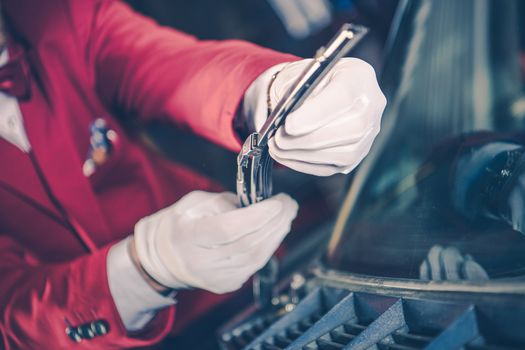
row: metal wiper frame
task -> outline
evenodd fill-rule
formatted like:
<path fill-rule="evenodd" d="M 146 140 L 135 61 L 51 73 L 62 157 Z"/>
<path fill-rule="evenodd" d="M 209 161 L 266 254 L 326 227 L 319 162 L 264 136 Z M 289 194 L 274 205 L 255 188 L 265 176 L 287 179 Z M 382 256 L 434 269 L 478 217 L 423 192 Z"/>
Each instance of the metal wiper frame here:
<path fill-rule="evenodd" d="M 245 141 L 237 159 L 237 194 L 242 207 L 258 202 L 271 196 L 272 190 L 271 172 L 273 163 L 268 151 L 268 141 L 285 121 L 288 114 L 301 105 L 317 85 L 336 63 L 342 57 L 348 53 L 367 33 L 368 29 L 364 26 L 349 24 L 344 24 L 327 46 L 319 49 L 314 58 L 280 100 L 259 132 L 252 133 Z"/>

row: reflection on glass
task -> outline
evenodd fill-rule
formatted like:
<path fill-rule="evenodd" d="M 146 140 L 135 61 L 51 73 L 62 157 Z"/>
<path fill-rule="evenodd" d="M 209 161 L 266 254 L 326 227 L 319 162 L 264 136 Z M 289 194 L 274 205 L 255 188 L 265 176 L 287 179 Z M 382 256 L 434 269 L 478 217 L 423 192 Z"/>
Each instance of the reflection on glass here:
<path fill-rule="evenodd" d="M 327 257 L 329 267 L 356 273 L 386 277 L 445 280 L 487 280 L 525 275 L 525 174 L 525 159 L 523 149 L 525 142 L 525 98 L 523 94 L 523 59 L 524 3 L 511 0 L 419 0 L 406 2 L 381 80 L 389 102 L 384 118 L 382 133 L 372 152 L 357 173 L 341 210 Z"/>

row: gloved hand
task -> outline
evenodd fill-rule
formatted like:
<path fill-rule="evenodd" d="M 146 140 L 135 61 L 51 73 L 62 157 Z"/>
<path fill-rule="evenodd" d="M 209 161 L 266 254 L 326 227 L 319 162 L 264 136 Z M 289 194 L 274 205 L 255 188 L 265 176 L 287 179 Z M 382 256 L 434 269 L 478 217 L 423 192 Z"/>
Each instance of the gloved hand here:
<path fill-rule="evenodd" d="M 245 208 L 238 208 L 238 198 L 232 193 L 212 193 L 196 191 L 185 196 L 173 205 L 141 220 L 135 226 L 135 246 L 140 264 L 151 277 L 163 285 L 174 289 L 195 288 L 203 289 L 216 293 L 225 293 L 239 289 L 246 280 L 267 262 L 290 230 L 291 223 L 297 214 L 298 204 L 286 194 L 280 194 Z"/>
<path fill-rule="evenodd" d="M 337 173 L 347 173 L 354 169 L 368 153 L 374 140 L 380 129 L 380 119 L 386 103 L 386 99 L 379 88 L 373 68 L 366 62 L 355 58 L 343 58 L 333 68 L 300 107 L 288 116 L 285 123 L 269 142 L 269 154 L 278 162 L 297 171 L 320 176 L 327 176 Z M 246 91 L 243 103 L 243 113 L 255 130 L 260 130 L 267 117 L 268 87 L 275 73 L 279 72 L 271 85 L 269 92 L 272 110 L 311 60 L 302 60 L 296 62 L 282 64 L 272 67 L 255 80 Z"/>
<path fill-rule="evenodd" d="M 488 275 L 481 265 L 477 263 L 471 255 L 467 254 L 463 255 L 457 248 L 450 246 L 445 248 L 439 245 L 434 245 L 429 251 L 425 260 L 423 260 L 420 266 L 420 279 L 424 280 L 443 281 L 471 280 L 476 281 L 489 280 Z"/>

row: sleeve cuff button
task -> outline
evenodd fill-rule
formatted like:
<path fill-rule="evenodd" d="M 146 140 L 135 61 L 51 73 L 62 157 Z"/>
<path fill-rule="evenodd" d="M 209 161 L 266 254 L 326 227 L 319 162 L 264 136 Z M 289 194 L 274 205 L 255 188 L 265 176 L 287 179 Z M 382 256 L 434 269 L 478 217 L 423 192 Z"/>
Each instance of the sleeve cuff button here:
<path fill-rule="evenodd" d="M 90 329 L 94 332 L 96 336 L 101 336 L 105 335 L 110 332 L 109 331 L 109 324 L 104 320 L 98 320 L 90 323 Z"/>
<path fill-rule="evenodd" d="M 72 327 L 67 327 L 65 330 L 66 335 L 74 342 L 76 343 L 80 343 L 82 340 L 82 338 L 76 328 Z"/>
<path fill-rule="evenodd" d="M 85 324 L 79 327 L 78 328 L 78 332 L 81 338 L 86 339 L 88 340 L 93 338 L 96 336 L 96 332 L 93 331 L 91 325 L 89 324 Z"/>

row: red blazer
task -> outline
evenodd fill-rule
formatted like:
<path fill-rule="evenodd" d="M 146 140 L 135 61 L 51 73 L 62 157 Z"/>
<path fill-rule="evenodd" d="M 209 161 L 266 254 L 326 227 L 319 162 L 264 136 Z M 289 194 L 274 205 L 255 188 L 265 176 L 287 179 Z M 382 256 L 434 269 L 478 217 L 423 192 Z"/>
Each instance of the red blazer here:
<path fill-rule="evenodd" d="M 152 344 L 166 335 L 173 328 L 175 308 L 170 308 L 159 313 L 143 333 L 130 335 L 124 329 L 109 291 L 106 272 L 106 255 L 111 245 L 133 232 L 134 224 L 141 218 L 173 203 L 183 195 L 195 189 L 213 189 L 212 182 L 188 169 L 152 155 L 122 129 L 120 120 L 132 120 L 143 124 L 155 118 L 166 119 L 232 150 L 239 149 L 239 141 L 232 127 L 232 121 L 245 90 L 256 77 L 270 66 L 297 58 L 239 41 L 199 41 L 188 35 L 163 27 L 135 13 L 122 2 L 109 0 L 3 0 L 2 10 L 7 18 L 10 35 L 10 49 L 23 46 L 30 64 L 32 77 L 30 100 L 19 101 L 32 151 L 29 155 L 0 138 L 0 346 L 7 349 L 118 349 Z M 89 177 L 83 176 L 82 167 L 89 149 L 89 126 L 97 118 L 104 118 L 118 136 L 109 159 Z M 213 302 L 211 294 L 196 291 L 179 299 L 176 326 L 180 327 L 209 308 Z M 106 335 L 75 343 L 64 333 L 67 327 L 89 323 L 102 319 L 110 328 Z"/>

